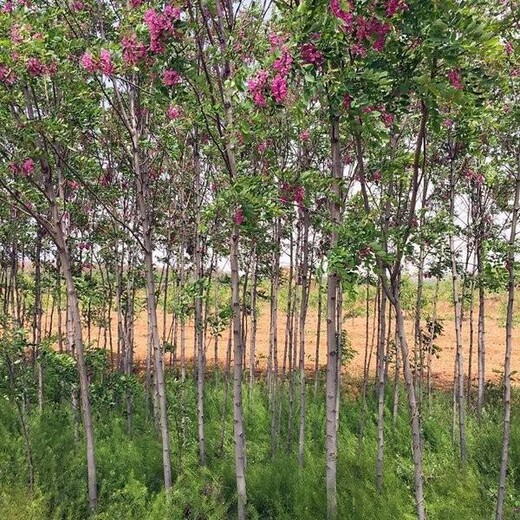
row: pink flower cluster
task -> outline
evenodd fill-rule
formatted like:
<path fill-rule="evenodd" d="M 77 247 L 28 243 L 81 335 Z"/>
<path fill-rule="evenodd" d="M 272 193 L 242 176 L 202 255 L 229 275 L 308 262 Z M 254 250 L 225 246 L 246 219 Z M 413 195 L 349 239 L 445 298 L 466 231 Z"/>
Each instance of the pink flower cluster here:
<path fill-rule="evenodd" d="M 293 62 L 293 58 L 284 45 L 281 50 L 281 56 L 274 61 L 273 67 L 279 74 L 283 76 L 287 76 L 290 70 L 291 66 Z"/>
<path fill-rule="evenodd" d="M 115 67 L 112 61 L 111 54 L 107 49 L 101 49 L 100 52 L 99 58 L 96 58 L 90 53 L 88 51 L 84 53 L 80 59 L 80 63 L 83 68 L 88 72 L 93 73 L 100 72 L 108 76 L 113 75 L 116 71 Z"/>
<path fill-rule="evenodd" d="M 340 4 L 340 0 L 330 0 L 330 7 L 332 14 L 343 22 L 343 25 L 342 29 L 346 32 L 350 32 L 352 29 L 354 19 L 354 15 L 352 14 L 353 6 L 351 2 L 348 3 L 350 11 L 346 11 L 342 9 Z"/>
<path fill-rule="evenodd" d="M 464 175 L 469 182 L 474 183 L 479 186 L 483 184 L 485 179 L 483 175 L 476 172 L 470 169 L 466 169 L 464 173 Z"/>
<path fill-rule="evenodd" d="M 309 140 L 310 138 L 310 133 L 308 129 L 307 129 L 300 132 L 299 137 L 302 142 L 305 142 Z"/>
<path fill-rule="evenodd" d="M 168 69 L 163 72 L 162 79 L 163 85 L 167 86 L 168 87 L 172 87 L 178 85 L 181 81 L 181 77 L 179 73 L 177 71 Z"/>
<path fill-rule="evenodd" d="M 285 99 L 288 92 L 288 88 L 286 78 L 281 74 L 277 74 L 273 80 L 271 86 L 271 92 L 274 99 L 278 103 L 282 103 Z"/>
<path fill-rule="evenodd" d="M 0 65 L 0 83 L 4 84 L 5 85 L 10 86 L 14 84 L 17 78 L 15 73 L 8 66 L 1 64 Z"/>
<path fill-rule="evenodd" d="M 73 12 L 79 12 L 83 10 L 85 6 L 84 7 L 84 3 L 80 0 L 75 0 L 71 2 L 70 7 Z"/>
<path fill-rule="evenodd" d="M 12 1 L 9 0 L 5 2 L 5 3 L 2 7 L 1 11 L 5 14 L 8 14 L 13 12 L 14 8 Z"/>
<path fill-rule="evenodd" d="M 506 41 L 504 44 L 504 49 L 507 56 L 511 56 L 514 52 L 514 49 L 512 44 L 510 41 Z"/>
<path fill-rule="evenodd" d="M 323 53 L 317 49 L 314 43 L 310 42 L 302 45 L 301 50 L 300 48 L 300 53 L 302 60 L 305 64 L 311 64 L 319 68 L 323 63 L 324 59 Z"/>
<path fill-rule="evenodd" d="M 389 17 L 393 17 L 396 13 L 401 12 L 408 10 L 408 6 L 404 0 L 388 0 L 386 3 L 386 15 Z"/>
<path fill-rule="evenodd" d="M 183 113 L 182 107 L 174 105 L 172 105 L 168 108 L 167 113 L 167 117 L 171 120 L 176 120 L 182 117 Z"/>
<path fill-rule="evenodd" d="M 281 193 L 280 196 L 280 202 L 285 203 L 296 202 L 299 207 L 302 207 L 305 195 L 305 188 L 302 186 L 294 185 L 287 182 L 283 182 L 280 188 Z"/>
<path fill-rule="evenodd" d="M 27 59 L 26 65 L 26 69 L 29 74 L 34 77 L 40 77 L 46 74 L 54 74 L 57 69 L 57 63 L 52 63 L 47 65 L 37 58 L 32 57 Z"/>
<path fill-rule="evenodd" d="M 273 32 L 269 34 L 268 38 L 270 43 L 271 49 L 272 50 L 278 49 L 282 47 L 285 43 L 287 40 L 287 35 L 280 33 L 275 33 Z"/>
<path fill-rule="evenodd" d="M 394 122 L 395 116 L 387 111 L 385 107 L 381 107 L 380 110 L 381 114 L 380 118 L 386 127 L 388 127 L 392 126 L 393 122 Z"/>
<path fill-rule="evenodd" d="M 174 24 L 180 19 L 182 11 L 178 8 L 167 4 L 161 13 L 153 9 L 148 9 L 144 14 L 144 24 L 148 27 L 150 35 L 150 40 L 149 51 L 156 53 L 160 53 L 164 52 L 165 42 L 174 32 Z"/>
<path fill-rule="evenodd" d="M 242 209 L 243 208 L 238 207 L 235 211 L 233 215 L 233 220 L 234 224 L 239 225 L 243 224 L 245 221 L 245 215 Z"/>
<path fill-rule="evenodd" d="M 123 59 L 124 63 L 130 66 L 134 66 L 140 63 L 146 57 L 147 51 L 145 44 L 139 41 L 136 34 L 132 32 L 131 36 L 123 37 L 121 43 L 123 51 Z"/>
<path fill-rule="evenodd" d="M 374 18 L 365 18 L 362 16 L 356 16 L 356 26 L 355 35 L 357 43 L 356 49 L 360 55 L 364 54 L 361 50 L 363 47 L 364 43 L 371 43 L 372 49 L 380 53 L 384 48 L 386 41 L 387 34 L 390 32 L 391 28 L 390 24 L 383 22 Z"/>
<path fill-rule="evenodd" d="M 248 80 L 247 84 L 249 92 L 252 94 L 253 101 L 257 106 L 262 107 L 266 106 L 265 90 L 269 76 L 268 72 L 265 70 L 260 70 L 257 74 Z"/>
<path fill-rule="evenodd" d="M 463 90 L 462 77 L 462 75 L 460 69 L 453 69 L 448 72 L 447 77 L 453 87 L 457 90 Z"/>
<path fill-rule="evenodd" d="M 21 164 L 11 163 L 9 164 L 9 168 L 12 173 L 20 175 L 26 177 L 30 176 L 34 169 L 34 161 L 30 158 L 25 158 Z"/>

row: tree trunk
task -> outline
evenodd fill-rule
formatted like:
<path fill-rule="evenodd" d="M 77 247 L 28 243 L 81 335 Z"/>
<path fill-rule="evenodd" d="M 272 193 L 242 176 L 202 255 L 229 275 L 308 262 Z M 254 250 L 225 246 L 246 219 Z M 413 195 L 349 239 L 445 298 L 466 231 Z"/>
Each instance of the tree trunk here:
<path fill-rule="evenodd" d="M 230 257 L 231 275 L 233 319 L 234 371 L 233 385 L 235 462 L 238 503 L 238 520 L 245 520 L 247 499 L 245 473 L 245 438 L 242 399 L 242 368 L 243 346 L 242 327 L 240 303 L 239 270 L 238 260 L 239 242 L 240 235 L 238 227 L 235 223 L 232 228 Z"/>
<path fill-rule="evenodd" d="M 504 366 L 504 379 L 503 398 L 504 408 L 502 452 L 495 520 L 502 520 L 504 517 L 504 510 L 506 483 L 509 455 L 511 420 L 511 365 L 512 345 L 513 317 L 515 290 L 515 250 L 517 226 L 520 209 L 520 170 L 516 179 L 514 205 L 512 215 L 507 264 L 507 268 L 509 272 L 508 285 L 508 299 L 506 317 L 506 342 Z"/>

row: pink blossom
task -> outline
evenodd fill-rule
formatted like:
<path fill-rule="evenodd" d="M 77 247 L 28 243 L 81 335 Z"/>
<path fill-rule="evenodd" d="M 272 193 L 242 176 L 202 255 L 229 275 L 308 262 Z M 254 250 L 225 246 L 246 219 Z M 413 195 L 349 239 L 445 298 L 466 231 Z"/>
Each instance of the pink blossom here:
<path fill-rule="evenodd" d="M 72 11 L 75 12 L 79 12 L 83 10 L 85 6 L 84 7 L 84 3 L 80 0 L 74 0 L 70 5 Z"/>
<path fill-rule="evenodd" d="M 300 208 L 301 206 L 302 208 L 305 195 L 305 189 L 303 186 L 299 186 L 295 189 L 294 194 L 294 200 Z"/>
<path fill-rule="evenodd" d="M 271 32 L 268 37 L 271 46 L 271 50 L 281 48 L 284 43 L 286 42 L 287 38 L 287 36 L 281 33 L 277 33 Z"/>
<path fill-rule="evenodd" d="M 233 220 L 234 224 L 239 225 L 243 224 L 245 221 L 245 216 L 243 211 L 242 208 L 237 208 L 234 213 L 233 218 Z"/>
<path fill-rule="evenodd" d="M 79 189 L 80 187 L 80 185 L 78 181 L 74 180 L 68 180 L 67 183 L 70 188 L 75 191 Z"/>
<path fill-rule="evenodd" d="M 350 31 L 352 28 L 354 18 L 353 14 L 342 9 L 340 4 L 340 0 L 330 0 L 330 7 L 331 11 L 336 18 L 338 18 L 344 22 L 344 27 L 342 28 L 346 31 Z M 349 6 L 352 9 L 351 3 Z"/>
<path fill-rule="evenodd" d="M 307 64 L 311 64 L 317 67 L 322 66 L 324 59 L 323 53 L 317 49 L 313 43 L 309 42 L 302 45 L 300 52 L 301 57 L 303 62 Z"/>
<path fill-rule="evenodd" d="M 14 8 L 13 3 L 9 0 L 5 2 L 5 3 L 2 7 L 2 12 L 6 14 L 11 13 L 12 13 Z"/>
<path fill-rule="evenodd" d="M 27 60 L 26 67 L 27 71 L 30 75 L 34 77 L 38 77 L 44 75 L 46 71 L 45 65 L 37 58 L 32 57 Z"/>
<path fill-rule="evenodd" d="M 12 174 L 16 174 L 20 173 L 21 169 L 20 168 L 16 163 L 12 162 L 7 166 Z"/>
<path fill-rule="evenodd" d="M 168 4 L 164 7 L 163 11 L 163 15 L 168 18 L 170 22 L 174 22 L 180 19 L 182 12 L 180 8 Z"/>
<path fill-rule="evenodd" d="M 23 38 L 20 32 L 20 27 L 17 25 L 13 25 L 10 30 L 10 36 L 11 42 L 15 44 L 23 41 Z"/>
<path fill-rule="evenodd" d="M 172 105 L 168 108 L 167 113 L 167 115 L 170 120 L 175 120 L 181 118 L 183 114 L 183 111 L 181 107 L 173 105 Z"/>
<path fill-rule="evenodd" d="M 9 86 L 13 85 L 16 80 L 17 79 L 15 74 L 10 68 L 5 65 L 0 64 L 0 83 L 2 83 Z"/>
<path fill-rule="evenodd" d="M 462 90 L 463 88 L 462 81 L 462 77 L 460 69 L 453 69 L 448 72 L 447 77 L 453 87 L 458 90 Z"/>
<path fill-rule="evenodd" d="M 28 176 L 33 172 L 34 168 L 34 161 L 30 158 L 28 158 L 23 161 L 21 168 L 21 172 L 24 176 Z"/>
<path fill-rule="evenodd" d="M 273 67 L 280 75 L 285 76 L 289 73 L 293 60 L 293 58 L 285 47 L 282 50 L 282 55 L 273 62 Z"/>
<path fill-rule="evenodd" d="M 134 32 L 128 37 L 123 37 L 121 43 L 123 51 L 123 60 L 127 65 L 132 66 L 136 65 L 142 60 L 146 57 L 147 51 L 146 47 L 143 42 L 138 41 L 137 36 Z"/>
<path fill-rule="evenodd" d="M 389 17 L 393 17 L 396 13 L 406 11 L 408 8 L 408 6 L 404 0 L 387 0 L 386 5 L 386 15 Z"/>
<path fill-rule="evenodd" d="M 267 149 L 268 145 L 266 141 L 262 141 L 258 146 L 257 149 L 260 154 L 263 154 Z"/>
<path fill-rule="evenodd" d="M 137 8 L 141 6 L 143 2 L 143 0 L 130 0 L 130 7 L 135 8 Z"/>
<path fill-rule="evenodd" d="M 163 72 L 163 74 L 162 81 L 165 86 L 172 87 L 178 85 L 181 81 L 181 77 L 179 73 L 177 71 L 173 70 L 167 70 Z"/>
<path fill-rule="evenodd" d="M 265 96 L 262 92 L 256 91 L 254 92 L 253 93 L 253 101 L 257 106 L 261 107 L 265 107 L 267 103 Z"/>
<path fill-rule="evenodd" d="M 367 53 L 366 49 L 364 48 L 362 44 L 356 43 L 351 46 L 351 52 L 353 56 L 355 56 L 366 57 Z"/>
<path fill-rule="evenodd" d="M 287 83 L 285 78 L 279 74 L 276 75 L 271 84 L 271 92 L 274 98 L 277 103 L 282 103 L 285 99 L 287 95 L 288 91 Z"/>
<path fill-rule="evenodd" d="M 249 92 L 252 94 L 253 101 L 257 106 L 262 107 L 266 107 L 266 99 L 264 93 L 269 75 L 267 71 L 261 69 L 257 74 L 248 80 L 247 84 Z"/>
<path fill-rule="evenodd" d="M 181 16 L 181 10 L 173 6 L 167 5 L 162 13 L 160 13 L 153 9 L 148 9 L 144 15 L 144 23 L 148 27 L 150 34 L 150 50 L 156 53 L 160 53 L 164 51 L 164 42 L 168 36 L 172 33 L 174 28 L 173 25 Z"/>
<path fill-rule="evenodd" d="M 87 71 L 91 73 L 95 73 L 97 71 L 98 67 L 96 61 L 92 55 L 88 52 L 86 51 L 82 56 L 80 59 L 80 63 L 83 68 Z"/>
<path fill-rule="evenodd" d="M 444 119 L 443 124 L 444 127 L 448 129 L 451 129 L 453 127 L 454 123 L 454 121 L 448 118 L 446 119 Z"/>
<path fill-rule="evenodd" d="M 392 125 L 395 118 L 396 117 L 392 114 L 385 111 L 381 115 L 381 119 L 385 125 L 385 126 L 389 127 Z"/>
<path fill-rule="evenodd" d="M 115 67 L 111 60 L 111 52 L 105 49 L 101 49 L 100 52 L 99 67 L 102 73 L 108 76 L 115 74 Z"/>
<path fill-rule="evenodd" d="M 303 130 L 299 135 L 300 140 L 304 142 L 308 141 L 310 137 L 310 133 L 309 130 L 305 129 L 307 130 Z"/>
<path fill-rule="evenodd" d="M 504 44 L 504 48 L 506 55 L 510 56 L 514 53 L 514 49 L 512 44 L 510 41 L 506 41 Z"/>

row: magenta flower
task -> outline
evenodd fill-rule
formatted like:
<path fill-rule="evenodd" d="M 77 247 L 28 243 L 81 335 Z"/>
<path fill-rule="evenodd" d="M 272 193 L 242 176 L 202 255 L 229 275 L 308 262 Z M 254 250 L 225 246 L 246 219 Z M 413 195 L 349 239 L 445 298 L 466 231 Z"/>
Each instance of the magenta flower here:
<path fill-rule="evenodd" d="M 294 200 L 300 208 L 301 206 L 302 208 L 305 195 L 305 188 L 301 186 L 299 186 L 295 189 L 294 194 Z"/>
<path fill-rule="evenodd" d="M 448 129 L 451 129 L 453 127 L 454 123 L 454 121 L 448 118 L 443 121 L 443 126 Z"/>
<path fill-rule="evenodd" d="M 34 168 L 34 161 L 30 158 L 28 158 L 23 161 L 21 168 L 21 172 L 24 176 L 28 176 L 33 172 Z"/>
<path fill-rule="evenodd" d="M 31 76 L 36 77 L 43 76 L 46 72 L 46 68 L 44 64 L 37 58 L 32 57 L 27 60 L 26 67 L 27 71 Z"/>
<path fill-rule="evenodd" d="M 313 43 L 309 42 L 302 45 L 300 52 L 301 57 L 303 62 L 307 64 L 311 64 L 319 68 L 323 63 L 324 59 L 323 53 L 317 49 Z"/>
<path fill-rule="evenodd" d="M 167 113 L 167 115 L 170 120 L 175 120 L 181 118 L 183 114 L 183 111 L 181 107 L 173 105 L 172 105 L 168 108 Z"/>
<path fill-rule="evenodd" d="M 462 75 L 460 69 L 453 69 L 448 72 L 447 77 L 453 87 L 458 90 L 463 90 L 462 79 Z"/>
<path fill-rule="evenodd" d="M 271 84 L 271 92 L 275 101 L 278 103 L 282 103 L 285 99 L 287 95 L 288 91 L 287 82 L 285 78 L 279 74 L 276 75 Z"/>
<path fill-rule="evenodd" d="M 181 77 L 179 73 L 177 71 L 173 70 L 167 70 L 163 72 L 162 81 L 164 86 L 171 87 L 178 85 L 181 81 Z"/>
<path fill-rule="evenodd" d="M 5 65 L 0 64 L 0 83 L 2 83 L 8 86 L 9 86 L 13 85 L 16 80 L 17 79 L 15 74 L 10 68 Z"/>
<path fill-rule="evenodd" d="M 21 35 L 20 31 L 20 27 L 17 25 L 13 25 L 11 28 L 10 32 L 10 36 L 11 42 L 15 44 L 23 41 L 23 37 Z"/>
<path fill-rule="evenodd" d="M 84 3 L 80 0 L 74 0 L 71 4 L 70 6 L 72 11 L 77 12 L 79 12 L 83 10 L 85 6 L 84 7 Z"/>
<path fill-rule="evenodd" d="M 239 225 L 243 224 L 245 221 L 245 216 L 243 211 L 242 208 L 237 208 L 234 213 L 233 218 L 233 220 L 234 224 Z"/>
<path fill-rule="evenodd" d="M 143 0 L 130 0 L 130 7 L 135 8 L 137 8 L 141 6 L 143 2 Z"/>
<path fill-rule="evenodd" d="M 136 65 L 142 60 L 146 57 L 147 51 L 146 47 L 143 42 L 138 41 L 137 36 L 135 32 L 128 37 L 123 37 L 121 43 L 123 51 L 123 60 L 127 65 L 132 66 Z"/>
<path fill-rule="evenodd" d="M 268 37 L 271 47 L 271 49 L 276 49 L 281 48 L 284 43 L 286 42 L 287 38 L 287 36 L 281 33 L 277 33 L 271 32 Z"/>
<path fill-rule="evenodd" d="M 266 141 L 262 141 L 258 146 L 257 149 L 260 154 L 263 154 L 267 149 L 268 145 Z"/>
<path fill-rule="evenodd" d="M 13 3 L 9 0 L 2 6 L 2 12 L 6 14 L 12 13 L 14 8 L 13 5 Z"/>
<path fill-rule="evenodd" d="M 289 73 L 293 61 L 292 57 L 285 47 L 284 49 L 283 47 L 281 56 L 274 61 L 273 67 L 280 75 L 285 76 Z"/>
<path fill-rule="evenodd" d="M 310 133 L 309 130 L 305 129 L 307 130 L 303 130 L 299 135 L 300 140 L 304 142 L 308 141 L 310 137 Z"/>
<path fill-rule="evenodd" d="M 81 65 L 87 72 L 94 73 L 97 71 L 98 67 L 96 61 L 92 55 L 88 52 L 85 52 L 80 59 L 80 63 Z"/>
<path fill-rule="evenodd" d="M 386 5 L 386 15 L 389 17 L 393 17 L 396 13 L 401 12 L 403 12 L 408 9 L 408 6 L 404 0 L 387 0 Z"/>
<path fill-rule="evenodd" d="M 338 18 L 344 22 L 344 30 L 349 31 L 352 29 L 354 17 L 353 14 L 342 9 L 340 4 L 340 0 L 330 0 L 330 7 L 331 11 L 336 18 Z M 350 9 L 352 7 L 349 3 Z"/>
<path fill-rule="evenodd" d="M 110 51 L 105 49 L 101 49 L 100 51 L 99 68 L 103 74 L 109 76 L 115 74 L 115 67 L 111 60 L 111 56 Z"/>
<path fill-rule="evenodd" d="M 387 112 L 383 112 L 381 115 L 381 119 L 385 126 L 390 127 L 393 123 L 395 117 L 394 116 L 394 115 Z"/>

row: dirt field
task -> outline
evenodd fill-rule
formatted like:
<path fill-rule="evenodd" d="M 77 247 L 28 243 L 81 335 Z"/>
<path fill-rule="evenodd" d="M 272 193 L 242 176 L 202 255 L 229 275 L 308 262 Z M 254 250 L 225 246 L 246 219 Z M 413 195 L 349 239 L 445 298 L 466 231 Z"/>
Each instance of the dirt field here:
<path fill-rule="evenodd" d="M 505 331 L 503 326 L 504 314 L 504 298 L 499 296 L 487 299 L 486 320 L 486 380 L 496 381 L 502 371 L 504 359 Z M 439 358 L 433 360 L 433 372 L 435 380 L 440 384 L 453 381 L 455 338 L 451 304 L 440 302 L 438 310 L 438 317 L 444 320 L 444 333 L 434 342 L 442 349 Z M 362 374 L 365 343 L 365 317 L 355 317 L 345 319 L 343 327 L 347 332 L 352 348 L 357 352 L 346 370 L 356 377 Z M 259 367 L 265 366 L 269 345 L 269 308 L 265 305 L 260 307 L 256 352 Z M 309 308 L 306 331 L 307 361 L 310 368 L 314 365 L 317 323 L 317 312 Z M 137 319 L 135 331 L 136 343 L 136 359 L 145 359 L 148 338 L 146 312 L 143 311 Z M 513 335 L 513 346 L 512 369 L 520 369 L 520 329 L 516 328 Z M 467 376 L 469 351 L 469 321 L 467 315 L 463 325 L 463 342 L 465 371 Z M 280 312 L 279 321 L 279 347 L 280 363 L 283 352 L 285 329 L 285 316 Z M 322 320 L 319 361 L 321 365 L 326 361 L 325 324 Z M 192 323 L 188 323 L 186 332 L 188 357 L 192 357 L 194 339 Z M 472 376 L 476 378 L 477 370 L 476 347 L 477 312 L 475 310 L 474 323 L 474 347 Z M 223 362 L 225 358 L 228 333 L 226 330 L 219 342 L 219 359 Z M 413 345 L 413 329 L 412 316 L 408 316 L 406 322 L 410 347 Z M 214 357 L 214 345 L 212 339 L 207 346 L 207 355 L 210 363 Z M 116 315 L 114 314 L 112 323 L 113 337 L 116 338 Z M 159 309 L 159 325 L 163 324 L 163 314 Z M 167 326 L 169 329 L 172 317 L 167 315 Z M 92 334 L 93 342 L 97 337 L 97 332 Z M 372 328 L 372 318 L 370 318 L 370 335 Z M 247 345 L 247 356 L 249 356 L 249 345 Z M 375 359 L 370 366 L 374 367 Z"/>

